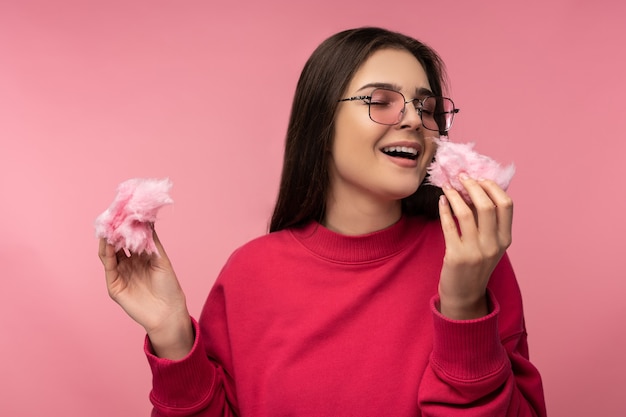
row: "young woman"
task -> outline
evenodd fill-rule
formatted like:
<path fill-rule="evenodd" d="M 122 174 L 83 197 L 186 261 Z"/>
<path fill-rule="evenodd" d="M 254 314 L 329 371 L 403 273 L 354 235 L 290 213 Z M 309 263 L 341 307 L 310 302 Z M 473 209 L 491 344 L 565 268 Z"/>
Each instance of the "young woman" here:
<path fill-rule="evenodd" d="M 460 178 L 473 203 L 468 206 L 456 190 L 423 184 L 437 147 L 432 138 L 448 131 L 458 110 L 444 94 L 443 64 L 435 52 L 415 39 L 379 28 L 362 28 L 341 32 L 322 42 L 305 65 L 298 84 L 288 129 L 281 186 L 269 233 L 234 251 L 210 293 L 198 323 L 191 318 L 173 269 L 155 233 L 161 257 L 118 254 L 101 240 L 99 254 L 104 266 L 109 293 L 147 332 L 145 349 L 154 375 L 151 398 L 156 416 L 546 416 L 540 375 L 529 361 L 520 292 L 505 250 L 511 244 L 512 201 L 493 181 Z"/>

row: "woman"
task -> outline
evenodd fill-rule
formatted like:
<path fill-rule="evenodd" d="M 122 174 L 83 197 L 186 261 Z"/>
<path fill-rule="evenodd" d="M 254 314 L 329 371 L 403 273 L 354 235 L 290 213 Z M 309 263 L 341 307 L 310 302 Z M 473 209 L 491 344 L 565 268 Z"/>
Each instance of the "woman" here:
<path fill-rule="evenodd" d="M 362 28 L 338 33 L 320 44 L 307 63 L 298 82 L 288 130 L 281 186 L 269 233 L 239 248 L 228 260 L 210 293 L 198 323 L 189 317 L 184 297 L 169 260 L 154 233 L 162 257 L 115 254 L 112 246 L 99 242 L 110 296 L 147 330 L 145 350 L 154 376 L 151 397 L 155 416 L 542 416 L 546 415 L 540 376 L 529 361 L 520 292 L 505 251 L 511 242 L 512 201 L 493 181 L 460 178 L 473 203 L 468 206 L 456 190 L 446 186 L 442 190 L 424 184 L 427 168 L 436 153 L 434 138 L 448 131 L 457 109 L 443 94 L 443 64 L 435 52 L 413 38 L 378 28 Z"/>

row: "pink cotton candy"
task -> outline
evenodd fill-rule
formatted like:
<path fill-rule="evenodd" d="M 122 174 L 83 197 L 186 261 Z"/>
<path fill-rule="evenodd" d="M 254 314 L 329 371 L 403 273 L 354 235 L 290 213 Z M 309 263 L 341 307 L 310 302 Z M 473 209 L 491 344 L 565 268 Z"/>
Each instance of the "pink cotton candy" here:
<path fill-rule="evenodd" d="M 476 179 L 491 179 L 506 191 L 515 172 L 515 168 L 513 164 L 504 167 L 494 160 L 487 156 L 480 154 L 473 150 L 474 143 L 455 143 L 443 138 L 435 140 L 438 146 L 433 163 L 428 167 L 429 181 L 433 185 L 441 187 L 445 184 L 448 183 L 461 194 L 468 203 L 471 202 L 469 195 L 461 183 L 458 178 L 459 174 L 465 173 L 470 177 Z"/>
<path fill-rule="evenodd" d="M 153 240 L 152 225 L 156 221 L 158 210 L 164 205 L 174 203 L 168 194 L 172 184 L 169 179 L 150 179 L 134 178 L 120 184 L 117 189 L 117 194 L 113 202 L 105 212 L 98 216 L 95 222 L 96 236 L 100 238 L 105 238 L 109 244 L 113 245 L 116 251 L 123 249 L 139 254 L 145 251 L 148 254 L 159 253 Z"/>

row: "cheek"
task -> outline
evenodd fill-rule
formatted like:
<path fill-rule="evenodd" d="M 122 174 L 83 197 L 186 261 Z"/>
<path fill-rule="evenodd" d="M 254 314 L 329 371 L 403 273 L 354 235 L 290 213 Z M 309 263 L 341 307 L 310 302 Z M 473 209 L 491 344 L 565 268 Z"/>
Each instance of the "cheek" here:
<path fill-rule="evenodd" d="M 391 127 L 383 125 L 370 121 L 366 108 L 344 108 L 337 114 L 334 125 L 333 140 L 331 146 L 331 151 L 336 162 L 343 161 L 359 161 L 360 164 L 368 163 L 369 164 L 374 163 L 377 150 L 380 139 L 384 137 Z"/>
<path fill-rule="evenodd" d="M 344 112 L 338 116 L 335 122 L 334 137 L 336 141 L 344 141 L 348 138 L 356 136 L 361 132 L 363 132 L 366 125 L 366 121 L 362 119 L 359 115 L 348 112 Z"/>
<path fill-rule="evenodd" d="M 349 156 L 345 154 L 352 154 L 365 152 L 372 147 L 367 144 L 371 141 L 370 138 L 371 133 L 363 126 L 353 120 L 344 120 L 344 122 L 335 126 L 335 128 L 331 147 L 333 156 L 337 158 L 343 158 Z"/>
<path fill-rule="evenodd" d="M 424 154 L 424 158 L 425 160 L 431 162 L 434 157 L 436 153 L 437 149 L 437 145 L 434 140 L 435 139 L 430 138 L 426 138 L 425 143 Z"/>
<path fill-rule="evenodd" d="M 367 106 L 362 106 L 355 103 L 353 107 L 344 107 L 338 111 L 335 119 L 334 128 L 335 137 L 362 137 L 365 139 L 383 135 L 388 130 L 388 126 L 378 124 L 374 122 L 369 118 Z"/>

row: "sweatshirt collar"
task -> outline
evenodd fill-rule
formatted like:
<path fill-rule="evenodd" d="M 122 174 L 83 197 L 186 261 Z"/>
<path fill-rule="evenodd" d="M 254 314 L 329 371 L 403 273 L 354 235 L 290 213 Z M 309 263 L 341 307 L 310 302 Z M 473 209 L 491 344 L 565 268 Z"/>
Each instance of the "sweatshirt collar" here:
<path fill-rule="evenodd" d="M 363 235 L 353 236 L 343 235 L 328 229 L 316 221 L 312 221 L 299 228 L 291 229 L 292 235 L 304 246 L 310 251 L 319 256 L 331 261 L 343 263 L 361 263 L 372 262 L 389 257 L 399 252 L 415 241 L 416 234 L 421 228 L 424 221 L 420 218 L 403 216 L 398 222 L 384 229 Z"/>

